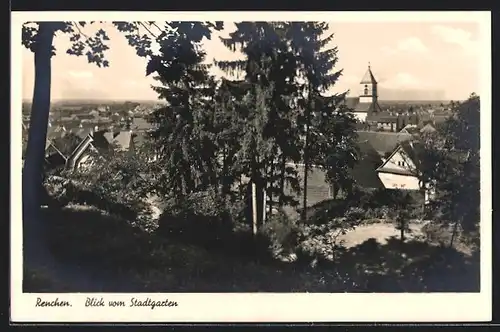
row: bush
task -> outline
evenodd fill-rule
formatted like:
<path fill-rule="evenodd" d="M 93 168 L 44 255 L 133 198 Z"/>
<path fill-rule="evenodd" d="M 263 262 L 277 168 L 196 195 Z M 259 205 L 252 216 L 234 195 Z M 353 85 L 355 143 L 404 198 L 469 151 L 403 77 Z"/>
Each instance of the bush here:
<path fill-rule="evenodd" d="M 276 257 L 281 254 L 285 253 L 289 253 L 293 251 L 297 245 L 298 229 L 297 225 L 282 211 L 277 211 L 279 212 L 270 216 L 261 229 L 261 233 L 268 242 L 268 247 L 273 257 Z"/>
<path fill-rule="evenodd" d="M 337 253 L 341 252 L 341 250 L 343 244 L 339 237 L 354 229 L 361 222 L 353 217 L 351 219 L 347 218 L 336 218 L 326 224 L 320 225 L 302 225 L 302 226 L 298 235 L 298 243 L 297 252 L 299 259 L 312 260 L 319 262 L 329 261 L 330 262 L 335 260 Z"/>
<path fill-rule="evenodd" d="M 360 220 L 365 218 L 365 210 L 359 207 L 350 207 L 346 212 L 345 217 L 349 220 Z"/>
<path fill-rule="evenodd" d="M 132 225 L 140 227 L 144 230 L 151 232 L 157 227 L 157 223 L 151 220 L 151 210 L 148 203 L 137 193 L 124 187 L 113 190 L 106 190 L 106 184 L 100 183 L 101 184 L 93 183 L 87 184 L 68 179 L 57 177 L 48 177 L 45 182 L 45 186 L 52 199 L 52 206 L 63 207 L 69 204 L 83 205 L 92 206 L 100 210 L 105 211 L 110 214 L 129 221 Z"/>
<path fill-rule="evenodd" d="M 220 246 L 224 243 L 233 231 L 234 222 L 232 217 L 231 212 L 226 203 L 217 192 L 210 190 L 207 191 L 194 193 L 186 197 L 181 201 L 172 199 L 168 201 L 166 206 L 159 220 L 159 232 L 165 236 L 169 236 L 195 243 Z"/>
<path fill-rule="evenodd" d="M 340 199 L 333 199 L 320 202 L 307 209 L 306 214 L 306 222 L 309 224 L 314 224 L 318 225 L 322 224 L 326 224 L 334 218 L 340 217 L 344 216 L 346 211 L 348 207 L 348 201 Z"/>

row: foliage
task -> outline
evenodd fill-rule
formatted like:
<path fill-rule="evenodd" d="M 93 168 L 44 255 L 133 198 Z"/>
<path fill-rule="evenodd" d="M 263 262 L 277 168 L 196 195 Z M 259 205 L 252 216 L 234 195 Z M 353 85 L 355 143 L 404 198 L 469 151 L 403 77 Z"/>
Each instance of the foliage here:
<path fill-rule="evenodd" d="M 339 237 L 356 228 L 359 222 L 356 218 L 335 218 L 327 223 L 319 225 L 309 224 L 311 225 L 302 225 L 298 236 L 299 244 L 297 248 L 299 258 L 309 260 L 313 259 L 313 262 L 334 261 L 338 253 L 338 249 L 344 244 L 339 239 Z"/>
<path fill-rule="evenodd" d="M 344 95 L 327 98 L 320 96 L 339 78 L 340 72 L 331 72 L 336 62 L 336 49 L 323 49 L 333 39 L 332 35 L 322 39 L 322 35 L 328 28 L 327 23 L 305 22 L 238 22 L 235 31 L 226 38 L 221 38 L 224 45 L 233 51 L 238 50 L 246 56 L 243 60 L 215 62 L 219 67 L 229 73 L 244 71 L 245 79 L 239 86 L 246 84 L 246 95 L 240 102 L 240 114 L 243 124 L 239 127 L 243 134 L 240 139 L 241 143 L 236 149 L 236 165 L 240 172 L 266 191 L 271 203 L 281 207 L 286 204 L 295 205 L 297 201 L 285 193 L 285 186 L 290 187 L 295 192 L 300 192 L 299 177 L 295 169 L 286 164 L 303 162 L 306 166 L 304 172 L 308 172 L 308 166 L 314 161 L 328 166 L 330 178 L 347 186 L 347 172 L 342 172 L 350 167 L 349 158 L 339 158 L 350 156 L 353 119 L 337 107 L 341 104 Z"/>
<path fill-rule="evenodd" d="M 261 230 L 261 232 L 269 242 L 269 247 L 270 251 L 274 257 L 284 253 L 292 252 L 297 243 L 298 229 L 297 225 L 282 211 L 278 211 L 278 213 L 271 215 L 265 223 Z"/>
<path fill-rule="evenodd" d="M 174 199 L 169 200 L 159 221 L 160 226 L 159 232 L 165 236 L 170 237 L 197 244 L 220 247 L 223 243 L 229 239 L 233 230 L 233 220 L 225 201 L 212 189 L 207 191 L 193 193 L 187 196 L 181 201 Z"/>
<path fill-rule="evenodd" d="M 425 150 L 425 158 L 424 176 L 428 183 L 434 184 L 435 196 L 428 208 L 437 219 L 445 223 L 453 222 L 457 231 L 460 227 L 466 232 L 476 232 L 479 226 L 480 206 L 480 167 L 479 146 L 480 140 L 479 135 L 480 103 L 479 96 L 472 94 L 468 100 L 460 104 L 454 104 L 453 115 L 433 133 L 429 134 L 424 138 Z"/>
<path fill-rule="evenodd" d="M 147 195 L 149 188 L 149 182 L 147 178 L 147 164 L 141 155 L 133 154 L 123 151 L 115 151 L 112 158 L 107 159 L 106 162 L 97 162 L 91 169 L 81 169 L 66 175 L 70 178 L 64 182 L 64 191 L 58 196 L 66 202 L 91 205 L 113 214 L 117 215 L 127 220 L 132 224 L 143 228 L 148 231 L 153 231 L 156 226 L 151 219 L 151 211 Z"/>
<path fill-rule="evenodd" d="M 212 121 L 213 107 L 210 101 L 215 92 L 215 86 L 213 80 L 208 72 L 208 66 L 204 64 L 205 54 L 202 50 L 199 43 L 201 39 L 197 31 L 197 25 L 193 26 L 180 22 L 176 30 L 167 34 L 162 41 L 159 56 L 155 56 L 148 66 L 148 71 L 157 73 L 154 79 L 162 85 L 153 87 L 160 97 L 168 102 L 166 106 L 154 111 L 148 120 L 155 125 L 151 137 L 157 158 L 155 162 L 157 170 L 157 190 L 163 195 L 172 195 L 179 199 L 196 191 L 205 189 L 217 183 L 212 174 L 216 174 L 216 152 L 213 142 L 213 125 Z"/>

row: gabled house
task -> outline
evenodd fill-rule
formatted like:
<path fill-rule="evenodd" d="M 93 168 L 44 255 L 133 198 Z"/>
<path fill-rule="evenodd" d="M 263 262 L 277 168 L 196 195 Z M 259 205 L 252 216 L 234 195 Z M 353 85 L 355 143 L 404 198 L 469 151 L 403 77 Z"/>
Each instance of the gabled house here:
<path fill-rule="evenodd" d="M 423 184 L 419 177 L 419 173 L 421 170 L 422 165 L 423 147 L 418 141 L 410 140 L 400 143 L 390 156 L 385 161 L 380 167 L 376 170 L 381 181 L 386 189 L 394 189 L 416 191 L 420 191 L 424 193 L 425 202 L 428 202 L 434 193 L 433 188 L 427 184 Z"/>
<path fill-rule="evenodd" d="M 417 143 L 412 141 L 406 141 L 399 144 L 397 147 L 381 166 L 377 168 L 377 173 L 385 188 L 392 189 L 420 190 L 420 186 L 418 176 L 418 162 L 416 158 L 417 154 L 415 150 Z"/>

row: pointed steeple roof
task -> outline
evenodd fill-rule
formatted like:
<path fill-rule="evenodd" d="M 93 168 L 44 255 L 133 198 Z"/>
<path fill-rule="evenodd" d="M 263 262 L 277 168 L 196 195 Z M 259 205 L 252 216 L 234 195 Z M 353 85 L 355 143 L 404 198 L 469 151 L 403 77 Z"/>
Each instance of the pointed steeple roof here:
<path fill-rule="evenodd" d="M 369 63 L 368 68 L 368 69 L 360 83 L 361 84 L 377 84 L 377 82 L 371 70 L 371 67 Z"/>

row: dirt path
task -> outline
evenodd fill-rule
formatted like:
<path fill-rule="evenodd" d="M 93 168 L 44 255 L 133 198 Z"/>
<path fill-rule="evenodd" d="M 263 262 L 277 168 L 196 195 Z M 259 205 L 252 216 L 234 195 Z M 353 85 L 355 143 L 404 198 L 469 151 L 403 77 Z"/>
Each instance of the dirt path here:
<path fill-rule="evenodd" d="M 377 224 L 366 225 L 360 226 L 344 235 L 339 237 L 339 240 L 343 240 L 346 247 L 352 247 L 360 244 L 371 238 L 375 239 L 381 244 L 386 244 L 388 239 L 392 237 L 400 238 L 400 231 L 395 228 L 394 225 L 386 223 L 379 223 Z M 410 225 L 411 232 L 406 232 L 405 236 L 409 239 L 416 236 L 422 234 L 421 229 L 421 225 Z"/>

